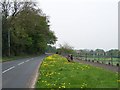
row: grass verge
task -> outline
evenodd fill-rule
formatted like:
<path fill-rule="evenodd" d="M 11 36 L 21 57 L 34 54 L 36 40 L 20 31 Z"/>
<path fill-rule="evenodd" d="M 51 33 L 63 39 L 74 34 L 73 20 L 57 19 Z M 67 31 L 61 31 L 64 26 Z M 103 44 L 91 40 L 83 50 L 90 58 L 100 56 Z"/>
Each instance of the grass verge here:
<path fill-rule="evenodd" d="M 44 59 L 41 65 L 39 70 L 40 74 L 38 78 L 38 80 L 36 84 L 36 88 L 117 88 L 120 81 L 119 79 L 118 81 L 118 73 L 114 73 L 103 69 L 101 68 L 95 67 L 88 65 L 81 64 L 76 62 L 68 62 L 66 58 L 60 56 L 55 54 L 55 55 L 50 56 Z"/>

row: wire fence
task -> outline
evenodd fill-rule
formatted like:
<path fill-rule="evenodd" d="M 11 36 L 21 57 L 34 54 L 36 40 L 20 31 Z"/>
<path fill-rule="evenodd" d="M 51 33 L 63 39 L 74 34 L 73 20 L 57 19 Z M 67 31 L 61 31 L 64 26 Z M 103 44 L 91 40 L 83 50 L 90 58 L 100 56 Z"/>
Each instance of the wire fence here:
<path fill-rule="evenodd" d="M 94 56 L 96 57 L 83 56 L 76 56 L 78 57 L 74 57 L 79 60 L 84 60 L 85 61 L 98 63 L 110 65 L 116 66 L 120 66 L 120 58 L 106 57 L 98 57 Z"/>

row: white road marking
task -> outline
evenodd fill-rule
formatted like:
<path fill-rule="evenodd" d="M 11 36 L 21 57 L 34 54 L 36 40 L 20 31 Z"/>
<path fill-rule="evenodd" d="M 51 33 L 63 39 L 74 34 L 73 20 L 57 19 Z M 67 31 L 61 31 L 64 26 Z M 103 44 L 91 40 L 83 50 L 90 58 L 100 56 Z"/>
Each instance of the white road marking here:
<path fill-rule="evenodd" d="M 31 60 L 29 60 L 24 61 L 27 62 Z"/>
<path fill-rule="evenodd" d="M 2 74 L 16 67 L 15 66 L 8 68 L 8 69 L 3 71 Z"/>
<path fill-rule="evenodd" d="M 33 60 L 35 58 L 30 59 Z"/>
<path fill-rule="evenodd" d="M 17 65 L 21 65 L 25 62 L 22 62 Z"/>
<path fill-rule="evenodd" d="M 3 71 L 2 74 L 16 67 L 14 66 L 11 67 Z M 30 61 L 31 60 L 27 60 L 24 62 L 22 62 L 16 65 L 21 65 L 25 63 L 26 62 Z M 33 57 L 32 59 L 34 59 Z"/>

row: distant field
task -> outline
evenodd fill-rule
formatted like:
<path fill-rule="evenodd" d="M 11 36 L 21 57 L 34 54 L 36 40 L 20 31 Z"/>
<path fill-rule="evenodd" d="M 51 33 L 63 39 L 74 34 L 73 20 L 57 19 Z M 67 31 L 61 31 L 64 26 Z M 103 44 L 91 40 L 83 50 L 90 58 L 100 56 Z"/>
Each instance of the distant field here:
<path fill-rule="evenodd" d="M 99 58 L 99 60 L 111 60 L 111 58 L 103 58 Z M 112 58 L 114 60 L 118 60 L 118 58 Z M 94 59 L 98 60 L 98 58 L 92 58 L 90 59 Z"/>
<path fill-rule="evenodd" d="M 91 58 L 87 57 L 87 58 L 88 59 L 95 60 L 93 59 L 98 60 L 111 60 L 111 58 L 99 58 L 100 59 L 96 58 Z M 112 58 L 114 60 L 119 60 L 119 58 Z M 80 57 L 85 59 L 86 59 L 85 57 Z"/>
<path fill-rule="evenodd" d="M 38 80 L 36 84 L 36 88 L 117 88 L 118 86 L 118 82 L 120 82 L 120 80 L 118 80 L 118 73 L 114 73 L 103 69 L 101 68 L 95 67 L 88 65 L 81 64 L 76 62 L 68 62 L 66 58 L 60 56 L 55 54 L 55 55 L 50 56 L 44 59 L 41 66 L 39 70 L 40 74 L 38 78 Z"/>
<path fill-rule="evenodd" d="M 103 62 L 103 63 L 108 64 L 109 62 L 113 64 L 113 65 L 117 65 L 115 64 L 120 63 L 120 58 L 112 58 L 112 61 L 111 58 L 98 58 L 100 59 L 96 58 L 89 58 L 88 56 L 87 60 L 91 60 Z M 83 60 L 85 60 L 87 58 L 83 57 L 79 57 Z"/>

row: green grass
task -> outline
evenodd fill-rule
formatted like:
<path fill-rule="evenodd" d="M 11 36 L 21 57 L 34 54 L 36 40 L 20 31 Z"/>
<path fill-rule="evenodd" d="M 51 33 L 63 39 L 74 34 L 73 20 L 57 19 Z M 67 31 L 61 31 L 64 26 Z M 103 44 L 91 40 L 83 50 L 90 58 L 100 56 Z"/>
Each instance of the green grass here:
<path fill-rule="evenodd" d="M 36 84 L 36 88 L 117 88 L 118 86 L 118 81 L 120 81 L 116 79 L 118 79 L 118 74 L 105 70 L 101 68 L 91 66 L 78 63 L 74 62 L 68 62 L 65 58 L 58 55 L 53 55 L 44 59 L 41 66 L 39 70 L 40 74 L 38 78 L 38 80 Z"/>
<path fill-rule="evenodd" d="M 0 58 L 0 62 L 2 62 L 2 58 Z"/>

